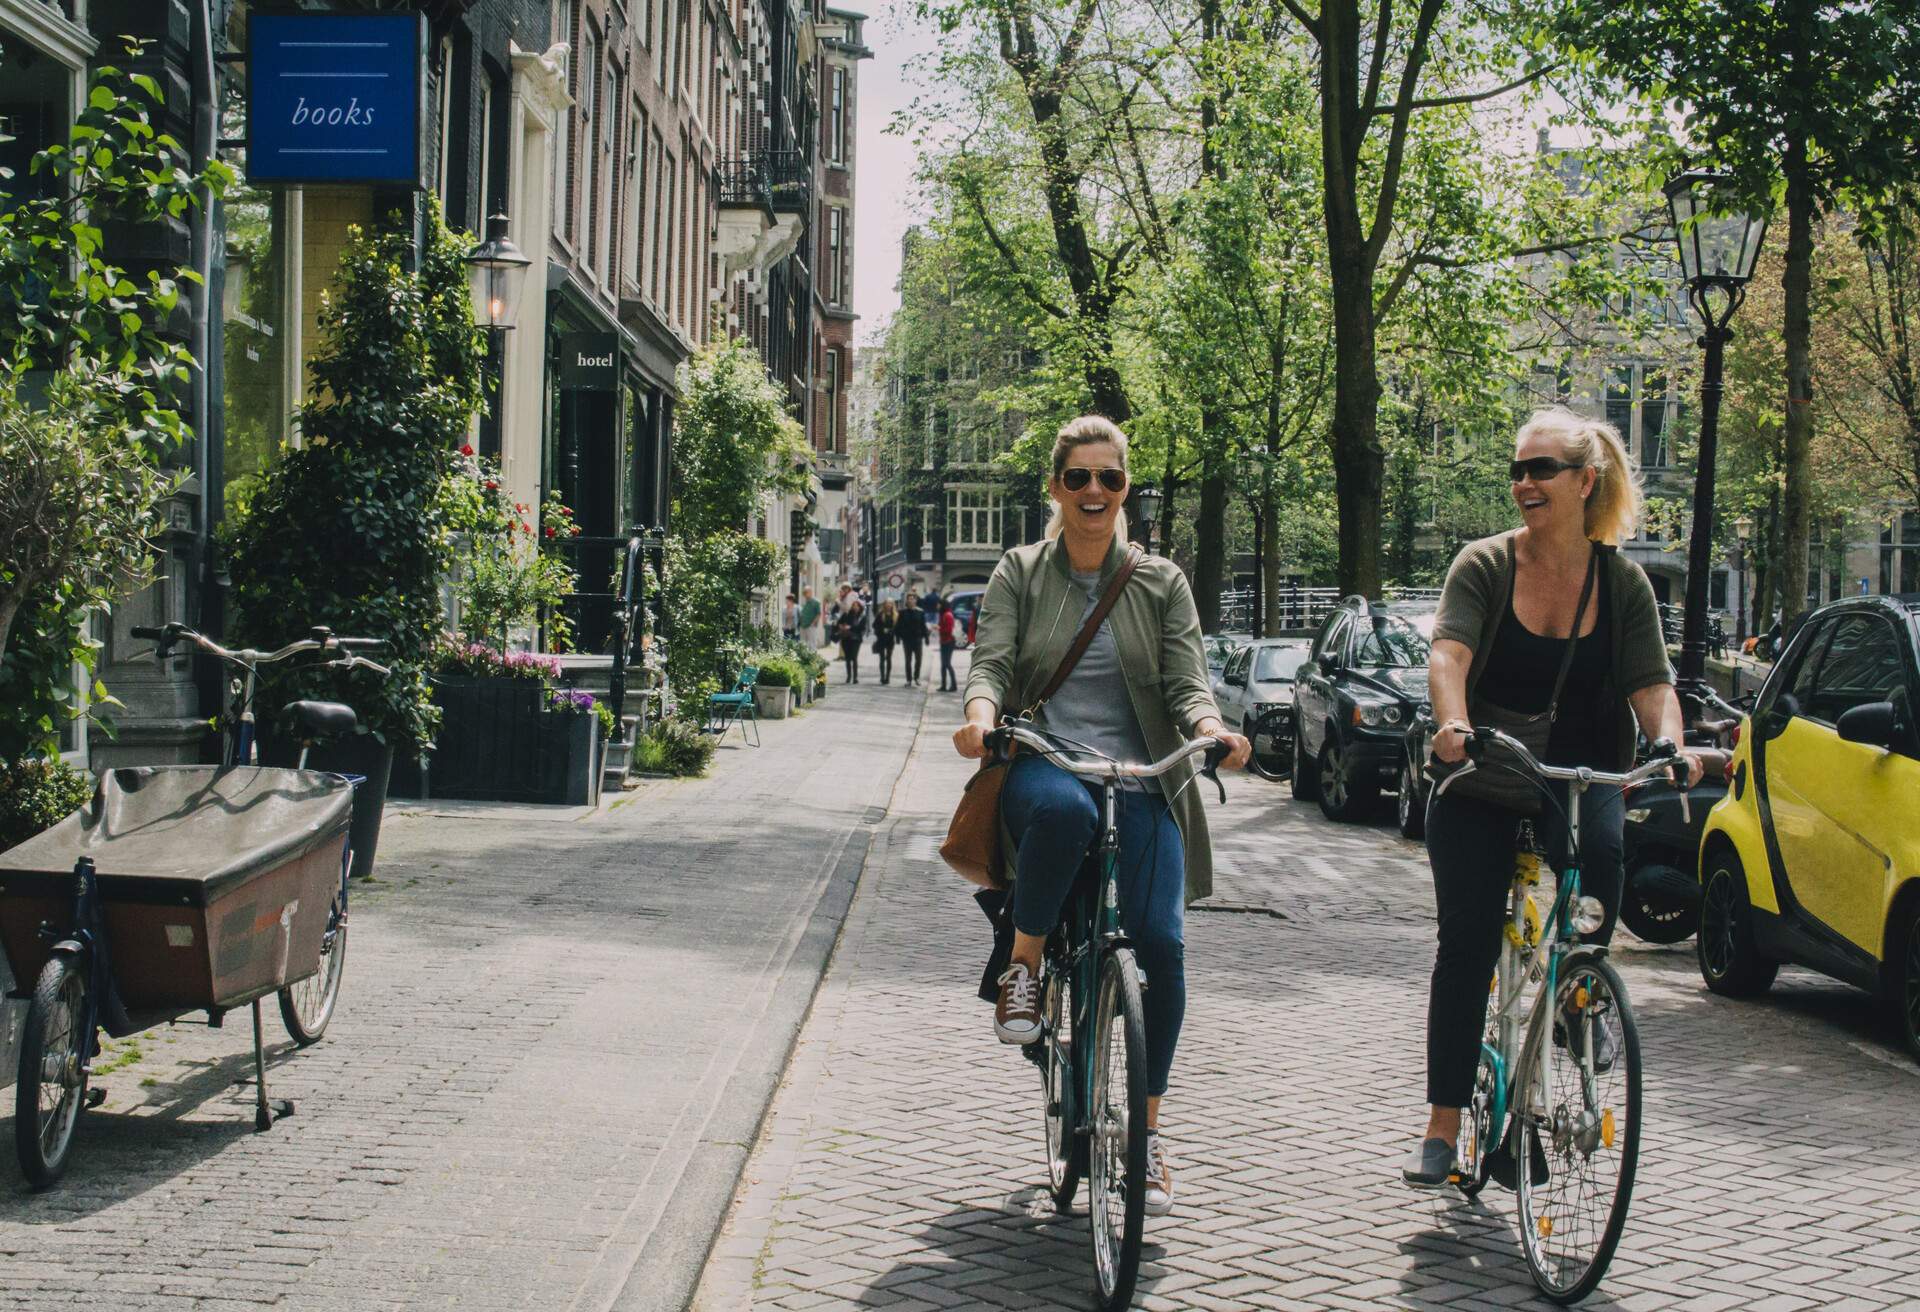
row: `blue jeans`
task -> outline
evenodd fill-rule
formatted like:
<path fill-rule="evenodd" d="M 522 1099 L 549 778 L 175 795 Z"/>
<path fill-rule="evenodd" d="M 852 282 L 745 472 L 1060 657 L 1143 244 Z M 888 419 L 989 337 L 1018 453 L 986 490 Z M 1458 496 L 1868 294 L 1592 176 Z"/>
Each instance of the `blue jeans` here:
<path fill-rule="evenodd" d="M 1185 1010 L 1184 949 L 1184 849 L 1180 832 L 1161 794 L 1120 791 L 1116 801 L 1120 848 L 1117 876 L 1121 917 L 1147 982 L 1144 999 L 1149 1094 L 1164 1095 Z M 1101 787 L 1081 781 L 1040 756 L 1021 755 L 1013 763 L 1001 797 L 1002 818 L 1018 845 L 1012 919 L 1019 932 L 1047 936 L 1059 921 L 1061 910 L 1100 826 Z"/>

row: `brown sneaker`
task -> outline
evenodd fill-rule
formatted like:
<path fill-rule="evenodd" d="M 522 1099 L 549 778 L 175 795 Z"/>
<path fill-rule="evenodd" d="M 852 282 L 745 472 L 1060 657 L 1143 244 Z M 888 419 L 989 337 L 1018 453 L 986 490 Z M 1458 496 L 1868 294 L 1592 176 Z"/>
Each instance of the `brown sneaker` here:
<path fill-rule="evenodd" d="M 1040 991 L 1038 981 L 1024 964 L 1015 963 L 998 977 L 999 993 L 996 1009 L 994 1026 L 996 1034 L 1003 1043 L 1023 1045 L 1036 1041 L 1041 1036 Z"/>

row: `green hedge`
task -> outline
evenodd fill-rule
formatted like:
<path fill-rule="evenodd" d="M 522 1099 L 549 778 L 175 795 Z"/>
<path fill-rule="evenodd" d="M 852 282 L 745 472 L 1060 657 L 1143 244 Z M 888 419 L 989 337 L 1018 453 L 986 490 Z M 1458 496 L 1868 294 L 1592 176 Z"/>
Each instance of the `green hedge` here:
<path fill-rule="evenodd" d="M 8 849 L 45 830 L 91 799 L 93 791 L 92 778 L 56 758 L 0 761 L 0 850 Z"/>

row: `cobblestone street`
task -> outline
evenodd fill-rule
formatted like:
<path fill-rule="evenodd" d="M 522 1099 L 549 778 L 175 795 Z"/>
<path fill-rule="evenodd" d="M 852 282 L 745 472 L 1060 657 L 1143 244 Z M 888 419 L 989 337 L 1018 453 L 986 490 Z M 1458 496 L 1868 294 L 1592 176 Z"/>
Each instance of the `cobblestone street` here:
<path fill-rule="evenodd" d="M 1153 1309 L 1484 1307 L 1535 1303 L 1514 1230 L 1512 1196 L 1492 1188 L 1477 1202 L 1407 1191 L 1396 1172 L 1423 1120 L 1423 1030 L 1433 937 L 1425 853 L 1385 826 L 1336 827 L 1278 786 L 1241 776 L 1214 817 L 1221 911 L 1196 910 L 1188 920 L 1189 1013 L 1165 1113 L 1179 1185 L 1176 1215 L 1150 1222 L 1137 1306 Z M 967 767 L 946 744 L 953 706 L 935 702 L 766 1129 L 695 1301 L 696 1310 L 1088 1306 L 1091 1282 L 1085 1211 L 1056 1218 L 1045 1198 L 1038 1079 L 1028 1062 L 992 1040 L 989 1009 L 972 998 L 988 935 L 964 884 L 940 865 L 934 850 Z M 1654 1309 L 1920 1308 L 1920 1075 L 1863 995 L 1791 969 L 1765 1000 L 1739 1005 L 1706 994 L 1687 946 L 1650 949 L 1622 933 L 1618 947 L 1644 1035 L 1647 1115 L 1633 1215 L 1609 1278 L 1585 1306 Z"/>
<path fill-rule="evenodd" d="M 835 686 L 828 700 L 794 721 L 764 724 L 765 747 L 744 748 L 735 734 L 704 781 L 651 781 L 595 811 L 472 804 L 412 804 L 388 812 L 375 883 L 357 888 L 341 1009 L 320 1045 L 294 1053 L 269 998 L 270 1090 L 299 1109 L 265 1135 L 252 1133 L 250 1020 L 241 1010 L 219 1032 L 185 1023 L 115 1045 L 101 1063 L 108 1102 L 83 1117 L 67 1179 L 50 1192 L 30 1194 L 11 1160 L 0 1196 L 0 1306 L 131 1310 L 271 1306 L 295 1309 L 637 1309 L 682 1307 L 824 963 L 917 725 L 917 692 Z"/>

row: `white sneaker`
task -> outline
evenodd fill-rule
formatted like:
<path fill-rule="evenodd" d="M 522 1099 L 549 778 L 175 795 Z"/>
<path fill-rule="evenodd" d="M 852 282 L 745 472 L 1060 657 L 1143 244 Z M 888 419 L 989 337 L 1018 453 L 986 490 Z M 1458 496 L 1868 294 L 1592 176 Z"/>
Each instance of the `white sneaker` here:
<path fill-rule="evenodd" d="M 1147 1176 L 1144 1210 L 1148 1216 L 1165 1216 L 1171 1212 L 1173 1205 L 1173 1184 L 1163 1137 L 1156 1131 L 1149 1131 L 1147 1143 Z"/>

